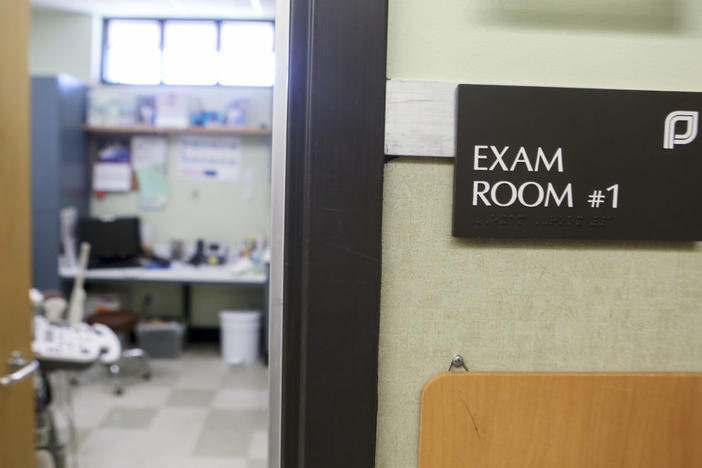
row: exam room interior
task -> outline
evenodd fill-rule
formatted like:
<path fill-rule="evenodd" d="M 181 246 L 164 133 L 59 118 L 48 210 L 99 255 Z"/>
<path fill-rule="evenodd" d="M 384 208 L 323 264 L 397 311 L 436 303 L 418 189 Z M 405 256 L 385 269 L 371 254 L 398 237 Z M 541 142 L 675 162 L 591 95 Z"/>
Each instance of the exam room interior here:
<path fill-rule="evenodd" d="M 125 378 L 124 394 L 116 397 L 102 369 L 96 367 L 80 376 L 73 390 L 73 416 L 77 429 L 75 450 L 68 455 L 70 464 L 76 461 L 82 466 L 167 466 L 265 466 L 267 453 L 267 369 L 263 355 L 254 365 L 230 367 L 221 360 L 219 346 L 212 332 L 218 325 L 218 311 L 228 309 L 262 309 L 266 303 L 258 289 L 231 290 L 228 286 L 198 286 L 193 288 L 191 299 L 193 324 L 210 330 L 200 343 L 190 344 L 179 359 L 153 359 L 153 378 L 145 382 L 137 376 Z M 40 0 L 32 2 L 29 61 L 30 75 L 52 75 L 63 73 L 76 77 L 90 87 L 119 95 L 133 95 L 174 91 L 196 96 L 206 106 L 216 106 L 226 99 L 249 99 L 247 124 L 270 128 L 272 115 L 272 87 L 236 87 L 107 85 L 100 82 L 103 19 L 107 17 L 241 19 L 273 20 L 275 2 L 251 0 L 197 2 L 193 1 L 107 2 Z M 165 246 L 174 235 L 189 245 L 199 238 L 229 242 L 234 250 L 238 241 L 253 236 L 266 239 L 270 228 L 270 136 L 242 140 L 242 171 L 239 183 L 180 181 L 173 175 L 176 138 L 169 137 L 167 170 L 171 192 L 165 208 L 155 211 L 140 210 L 138 193 L 108 194 L 101 198 L 91 194 L 89 214 L 93 216 L 140 216 L 150 243 Z M 166 284 L 121 284 L 93 287 L 87 292 L 116 294 L 121 301 L 121 307 L 154 317 L 181 317 L 183 306 L 178 286 Z M 136 449 L 123 451 L 125 445 Z"/>

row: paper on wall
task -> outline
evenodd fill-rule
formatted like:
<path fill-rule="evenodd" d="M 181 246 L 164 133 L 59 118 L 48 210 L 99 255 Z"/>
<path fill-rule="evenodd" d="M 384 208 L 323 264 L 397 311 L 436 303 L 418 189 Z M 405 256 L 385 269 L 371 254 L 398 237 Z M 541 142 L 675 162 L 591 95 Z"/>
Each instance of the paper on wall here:
<path fill-rule="evenodd" d="M 143 166 L 135 169 L 139 186 L 139 193 L 140 205 L 142 209 L 149 210 L 161 209 L 165 207 L 168 201 L 169 189 L 164 167 L 154 164 Z"/>
<path fill-rule="evenodd" d="M 155 126 L 160 127 L 169 127 L 186 128 L 189 122 L 189 99 L 186 95 L 171 93 L 166 94 L 161 94 L 156 97 L 156 107 Z"/>
<path fill-rule="evenodd" d="M 93 190 L 97 192 L 126 192 L 131 190 L 131 169 L 129 163 L 123 162 L 119 163 L 107 162 L 96 162 L 93 166 Z"/>
<path fill-rule="evenodd" d="M 167 151 L 168 149 L 167 138 L 162 136 L 134 136 L 131 141 L 131 152 L 132 164 L 135 169 L 150 165 L 156 165 L 165 166 L 167 159 Z"/>
<path fill-rule="evenodd" d="M 179 178 L 189 180 L 207 180 L 231 181 L 239 179 L 241 159 L 241 139 L 234 137 L 182 137 L 179 142 L 177 172 Z"/>
<path fill-rule="evenodd" d="M 131 141 L 132 159 L 132 164 L 136 173 L 139 184 L 139 196 L 141 208 L 147 210 L 162 209 L 167 205 L 169 190 L 166 174 L 166 167 L 168 147 L 167 137 L 157 136 L 134 136 Z"/>

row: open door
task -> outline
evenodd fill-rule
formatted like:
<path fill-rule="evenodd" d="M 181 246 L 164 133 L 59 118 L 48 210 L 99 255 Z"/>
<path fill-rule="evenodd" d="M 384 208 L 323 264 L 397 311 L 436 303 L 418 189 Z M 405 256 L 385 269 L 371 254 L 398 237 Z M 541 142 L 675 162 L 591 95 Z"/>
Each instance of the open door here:
<path fill-rule="evenodd" d="M 27 57 L 30 10 L 28 0 L 13 0 L 0 2 L 0 99 L 0 244 L 0 347 L 0 465 L 9 468 L 25 468 L 34 466 L 34 417 L 32 380 L 28 372 L 21 373 L 21 362 L 14 368 L 8 363 L 12 353 L 19 352 L 30 359 L 30 327 L 31 315 L 28 294 L 30 283 L 30 184 L 29 125 L 29 83 Z M 16 371 L 13 378 L 4 378 Z"/>

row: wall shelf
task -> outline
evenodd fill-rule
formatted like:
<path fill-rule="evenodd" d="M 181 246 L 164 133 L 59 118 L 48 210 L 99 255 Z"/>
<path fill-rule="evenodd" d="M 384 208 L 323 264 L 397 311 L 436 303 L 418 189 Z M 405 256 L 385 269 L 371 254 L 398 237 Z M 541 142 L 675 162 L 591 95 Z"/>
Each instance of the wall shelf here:
<path fill-rule="evenodd" d="M 183 128 L 159 127 L 143 125 L 123 126 L 98 126 L 85 124 L 82 128 L 86 132 L 97 135 L 117 135 L 150 134 L 158 135 L 167 134 L 187 134 L 210 135 L 239 135 L 262 136 L 271 134 L 271 129 L 266 127 L 262 128 L 244 128 L 222 127 L 187 127 Z"/>

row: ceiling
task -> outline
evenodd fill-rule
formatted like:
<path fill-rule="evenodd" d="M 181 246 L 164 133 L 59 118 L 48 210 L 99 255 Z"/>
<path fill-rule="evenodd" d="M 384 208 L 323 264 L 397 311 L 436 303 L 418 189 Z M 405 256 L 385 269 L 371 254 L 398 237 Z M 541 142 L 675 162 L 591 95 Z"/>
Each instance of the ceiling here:
<path fill-rule="evenodd" d="M 100 16 L 115 17 L 186 17 L 209 18 L 261 18 L 272 19 L 275 15 L 275 0 L 30 0 L 33 7 L 47 8 L 93 14 Z M 260 4 L 260 11 L 254 4 Z"/>

